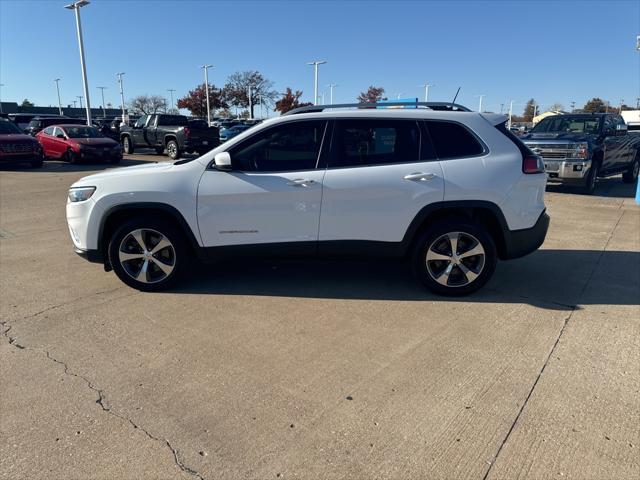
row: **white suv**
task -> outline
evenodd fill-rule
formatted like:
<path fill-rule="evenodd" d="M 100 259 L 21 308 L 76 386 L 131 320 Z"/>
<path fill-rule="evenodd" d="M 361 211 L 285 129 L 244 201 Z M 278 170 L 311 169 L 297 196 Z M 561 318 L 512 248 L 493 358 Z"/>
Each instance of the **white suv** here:
<path fill-rule="evenodd" d="M 475 291 L 488 281 L 495 269 L 497 260 L 515 258 L 536 250 L 543 243 L 549 222 L 544 203 L 545 178 L 543 162 L 506 129 L 504 115 L 474 113 L 456 104 L 416 103 L 411 108 L 391 109 L 392 104 L 305 107 L 256 126 L 199 158 L 116 169 L 83 178 L 71 186 L 66 211 L 69 228 L 76 252 L 91 261 L 103 263 L 106 271 L 113 269 L 123 282 L 144 292 L 166 288 L 185 272 L 189 260 L 209 261 L 231 256 L 357 256 L 410 258 L 417 277 L 433 292 L 457 296 Z"/>

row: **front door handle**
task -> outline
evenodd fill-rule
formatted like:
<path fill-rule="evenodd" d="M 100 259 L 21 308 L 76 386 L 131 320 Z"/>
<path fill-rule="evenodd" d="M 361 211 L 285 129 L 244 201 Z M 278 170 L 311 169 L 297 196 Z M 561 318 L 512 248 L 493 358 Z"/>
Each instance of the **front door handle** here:
<path fill-rule="evenodd" d="M 433 173 L 420 172 L 416 172 L 404 176 L 403 178 L 404 180 L 415 181 L 427 181 L 431 180 L 437 176 Z"/>
<path fill-rule="evenodd" d="M 308 187 L 315 183 L 315 181 L 314 180 L 306 179 L 295 179 L 291 181 L 286 184 L 290 186 L 304 187 Z"/>

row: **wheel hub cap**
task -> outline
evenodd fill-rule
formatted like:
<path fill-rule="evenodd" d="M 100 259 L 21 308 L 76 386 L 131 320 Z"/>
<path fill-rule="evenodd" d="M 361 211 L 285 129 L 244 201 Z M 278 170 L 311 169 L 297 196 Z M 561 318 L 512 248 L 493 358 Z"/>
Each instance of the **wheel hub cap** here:
<path fill-rule="evenodd" d="M 450 232 L 437 238 L 428 248 L 425 260 L 428 274 L 438 283 L 450 287 L 461 287 L 469 284 L 476 280 L 483 271 L 485 263 L 485 251 L 482 245 L 473 235 L 463 232 Z"/>
<path fill-rule="evenodd" d="M 157 283 L 167 278 L 175 268 L 176 256 L 174 247 L 168 238 L 158 231 L 150 229 L 136 229 L 124 236 L 119 247 L 119 260 L 122 268 L 132 278 L 143 283 Z"/>

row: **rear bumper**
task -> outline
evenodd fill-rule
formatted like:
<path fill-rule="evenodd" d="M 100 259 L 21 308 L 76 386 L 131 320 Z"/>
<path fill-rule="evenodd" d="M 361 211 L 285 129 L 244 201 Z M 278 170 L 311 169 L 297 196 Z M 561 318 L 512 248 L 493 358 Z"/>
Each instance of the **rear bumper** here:
<path fill-rule="evenodd" d="M 518 230 L 506 230 L 504 234 L 505 244 L 505 250 L 502 259 L 512 259 L 521 257 L 533 252 L 539 248 L 545 240 L 550 221 L 550 218 L 544 210 L 534 226 L 528 229 Z"/>

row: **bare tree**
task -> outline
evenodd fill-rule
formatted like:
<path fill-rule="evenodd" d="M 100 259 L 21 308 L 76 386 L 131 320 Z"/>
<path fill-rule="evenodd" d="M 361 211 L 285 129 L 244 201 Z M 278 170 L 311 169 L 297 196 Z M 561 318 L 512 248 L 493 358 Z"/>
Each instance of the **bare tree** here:
<path fill-rule="evenodd" d="M 549 112 L 557 112 L 562 111 L 564 110 L 564 106 L 561 103 L 557 102 L 553 104 L 546 110 Z"/>
<path fill-rule="evenodd" d="M 267 79 L 259 71 L 246 71 L 244 72 L 237 72 L 229 76 L 226 84 L 223 90 L 223 100 L 231 106 L 242 108 L 250 108 L 252 118 L 254 109 L 260 102 L 268 108 L 272 106 L 279 93 L 273 89 L 273 82 Z"/>
<path fill-rule="evenodd" d="M 140 95 L 130 100 L 128 105 L 132 114 L 141 115 L 161 113 L 165 113 L 167 107 L 165 98 L 158 95 Z"/>

